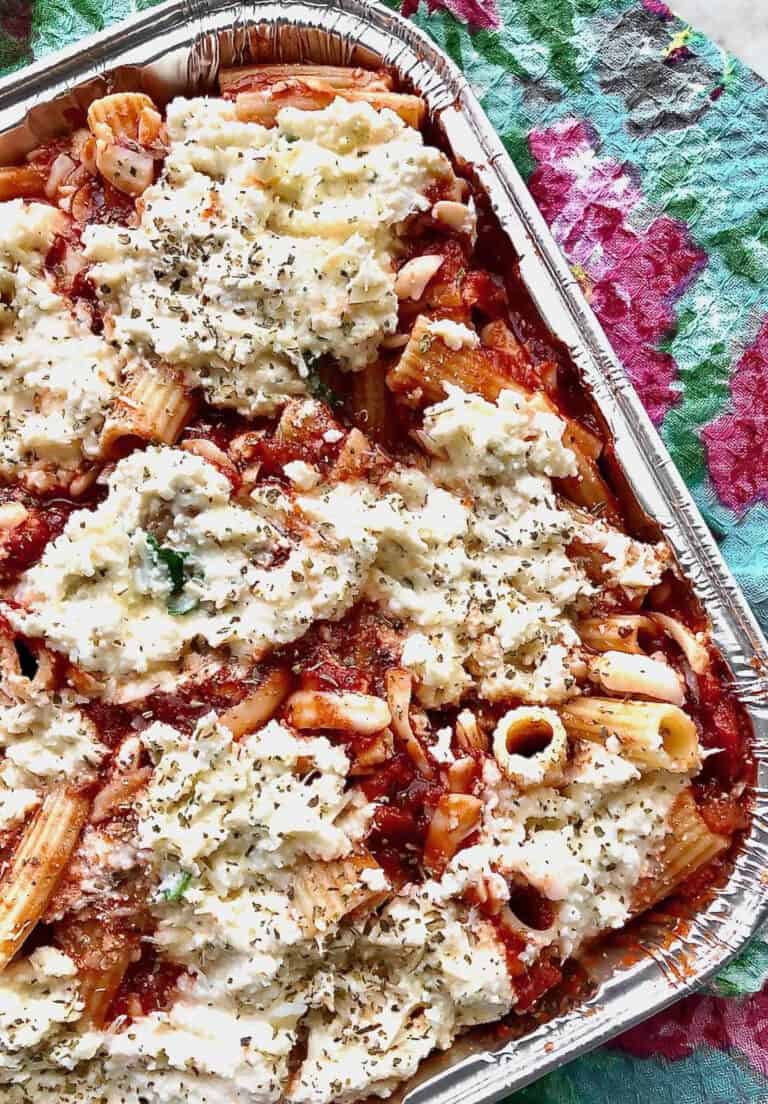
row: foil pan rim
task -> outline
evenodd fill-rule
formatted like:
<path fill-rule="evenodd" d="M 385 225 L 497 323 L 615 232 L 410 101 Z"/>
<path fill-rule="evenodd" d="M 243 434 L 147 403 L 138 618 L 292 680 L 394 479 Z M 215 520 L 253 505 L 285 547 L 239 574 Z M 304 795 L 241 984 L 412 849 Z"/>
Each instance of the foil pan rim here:
<path fill-rule="evenodd" d="M 286 0 L 261 3 L 242 0 L 167 0 L 0 81 L 0 162 L 13 159 L 24 146 L 36 109 L 58 98 L 82 104 L 77 95 L 87 84 L 90 98 L 105 91 L 105 75 L 120 71 L 134 86 L 149 70 L 187 94 L 212 86 L 225 47 L 233 64 L 251 47 L 254 26 L 266 31 L 266 48 L 276 50 L 289 34 L 322 46 L 349 62 L 361 48 L 393 67 L 425 97 L 455 155 L 472 162 L 505 231 L 519 255 L 521 275 L 550 328 L 567 345 L 613 434 L 619 460 L 642 507 L 656 518 L 710 616 L 714 640 L 732 668 L 736 690 L 753 720 L 757 781 L 753 791 L 753 824 L 727 884 L 692 924 L 692 932 L 672 945 L 648 939 L 649 956 L 614 974 L 592 998 L 514 1042 L 463 1056 L 460 1041 L 441 1060 L 444 1067 L 456 1049 L 456 1062 L 434 1074 L 427 1068 L 404 1098 L 411 1103 L 488 1104 L 582 1054 L 693 991 L 720 970 L 768 919 L 768 830 L 768 646 L 698 510 L 536 206 L 463 75 L 427 35 L 397 13 L 372 0 Z"/>

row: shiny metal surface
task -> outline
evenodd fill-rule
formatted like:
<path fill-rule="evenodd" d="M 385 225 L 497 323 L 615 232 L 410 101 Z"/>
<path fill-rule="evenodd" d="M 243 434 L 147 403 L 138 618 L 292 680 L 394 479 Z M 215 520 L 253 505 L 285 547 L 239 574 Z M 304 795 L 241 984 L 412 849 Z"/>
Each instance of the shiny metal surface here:
<path fill-rule="evenodd" d="M 394 13 L 368 0 L 337 0 L 332 7 L 323 2 L 246 3 L 233 0 L 169 0 L 144 14 L 0 82 L 0 163 L 11 163 L 45 138 L 67 128 L 73 108 L 80 110 L 105 90 L 144 89 L 162 102 L 179 93 L 200 93 L 213 89 L 219 66 L 255 60 L 312 60 L 331 63 L 384 64 L 395 69 L 403 81 L 424 96 L 456 159 L 471 163 L 520 259 L 520 273 L 550 330 L 567 345 L 614 438 L 617 456 L 641 507 L 657 521 L 711 618 L 713 637 L 730 666 L 735 686 L 754 724 L 757 768 L 752 828 L 727 884 L 680 936 L 670 939 L 667 930 L 646 924 L 641 934 L 647 951 L 629 965 L 608 951 L 588 965 L 599 986 L 592 997 L 517 1041 L 492 1045 L 476 1036 L 457 1042 L 449 1052 L 429 1061 L 404 1096 L 410 1102 L 479 1104 L 499 1099 L 692 991 L 715 973 L 768 918 L 768 648 L 753 617 L 687 491 L 520 178 L 460 72 L 424 34 Z"/>

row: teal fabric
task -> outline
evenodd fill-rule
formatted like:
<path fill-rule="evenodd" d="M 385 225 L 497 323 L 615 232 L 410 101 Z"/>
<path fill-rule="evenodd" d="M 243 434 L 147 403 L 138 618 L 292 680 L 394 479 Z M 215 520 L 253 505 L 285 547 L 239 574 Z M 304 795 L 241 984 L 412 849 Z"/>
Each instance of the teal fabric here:
<path fill-rule="evenodd" d="M 764 627 L 768 621 L 768 86 L 695 29 L 677 20 L 660 0 L 420 0 L 389 0 L 436 39 L 464 70 L 533 194 Z M 608 1047 L 574 1063 L 516 1095 L 514 1104 L 768 1104 L 768 996 L 760 992 L 768 973 L 768 945 L 759 939 L 718 978 L 712 993 L 691 997 Z M 10 71 L 152 3 L 147 0 L 0 0 L 0 71 Z"/>

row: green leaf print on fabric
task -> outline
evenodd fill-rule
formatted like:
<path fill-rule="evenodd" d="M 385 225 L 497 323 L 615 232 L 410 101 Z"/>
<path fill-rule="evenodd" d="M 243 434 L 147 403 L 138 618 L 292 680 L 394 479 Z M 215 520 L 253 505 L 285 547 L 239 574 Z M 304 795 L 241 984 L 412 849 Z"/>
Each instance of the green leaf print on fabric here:
<path fill-rule="evenodd" d="M 578 89 L 582 82 L 582 73 L 579 63 L 579 53 L 574 18 L 575 12 L 572 0 L 520 0 L 517 6 L 519 16 L 524 22 L 531 36 L 549 50 L 549 72 L 568 89 Z"/>
<path fill-rule="evenodd" d="M 723 258 L 732 272 L 747 279 L 752 283 L 765 285 L 768 280 L 768 209 L 761 209 L 745 222 L 735 227 L 724 230 L 712 236 L 705 244 L 710 249 L 719 249 Z"/>
<path fill-rule="evenodd" d="M 73 41 L 101 30 L 117 20 L 125 19 L 137 9 L 131 0 L 36 0 L 33 11 L 32 34 L 32 47 L 36 58 L 63 47 Z"/>
<path fill-rule="evenodd" d="M 699 434 L 700 427 L 717 415 L 727 400 L 732 351 L 723 342 L 714 343 L 709 357 L 691 365 L 678 365 L 678 374 L 683 387 L 683 401 L 668 412 L 663 425 L 663 437 L 676 465 L 689 485 L 698 483 L 705 478 L 707 470 L 706 455 Z M 681 319 L 675 337 L 679 337 L 687 325 L 696 321 L 689 315 L 685 320 Z"/>
<path fill-rule="evenodd" d="M 761 992 L 768 974 L 768 945 L 759 939 L 754 939 L 745 950 L 717 975 L 711 987 L 713 993 L 721 996 L 732 997 Z"/>

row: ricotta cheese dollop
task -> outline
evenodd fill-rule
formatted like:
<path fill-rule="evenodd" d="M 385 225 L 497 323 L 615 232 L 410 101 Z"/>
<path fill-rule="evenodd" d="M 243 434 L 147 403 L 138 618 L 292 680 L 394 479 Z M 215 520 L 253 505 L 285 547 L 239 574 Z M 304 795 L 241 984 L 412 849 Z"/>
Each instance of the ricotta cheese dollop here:
<path fill-rule="evenodd" d="M 44 269 L 45 257 L 56 235 L 66 231 L 67 219 L 59 209 L 46 204 L 14 200 L 0 204 L 0 222 L 4 228 L 0 245 L 0 479 L 19 478 L 34 491 L 69 483 L 83 463 L 98 454 L 99 435 L 120 377 L 120 357 L 103 336 L 92 333 L 86 322 L 77 318 L 70 305 L 54 288 Z"/>
<path fill-rule="evenodd" d="M 392 112 L 338 99 L 320 111 L 281 110 L 273 128 L 238 121 L 232 101 L 178 98 L 167 107 L 170 148 L 160 180 L 143 194 L 139 227 L 90 226 L 86 231 L 87 256 L 94 264 L 93 277 L 111 313 L 116 339 L 131 351 L 185 368 L 188 383 L 202 386 L 210 402 L 252 414 L 270 413 L 290 396 L 304 392 L 308 368 L 316 358 L 331 353 L 344 369 L 358 370 L 375 357 L 380 341 L 397 327 L 397 300 L 392 262 L 397 246 L 397 227 L 409 214 L 430 208 L 424 194 L 431 181 L 452 173 L 448 160 Z"/>
<path fill-rule="evenodd" d="M 148 448 L 119 461 L 109 479 L 107 500 L 94 510 L 75 512 L 37 565 L 25 574 L 18 593 L 26 609 L 7 610 L 9 618 L 27 633 L 46 636 L 79 665 L 119 680 L 123 694 L 131 675 L 174 683 L 178 675 L 176 665 L 195 640 L 213 649 L 224 647 L 243 657 L 257 657 L 262 651 L 301 636 L 316 619 L 339 617 L 352 604 L 374 551 L 371 542 L 336 539 L 333 528 L 291 543 L 273 523 L 280 516 L 277 489 L 261 499 L 264 512 L 232 503 L 230 481 L 206 460 L 179 448 Z"/>

